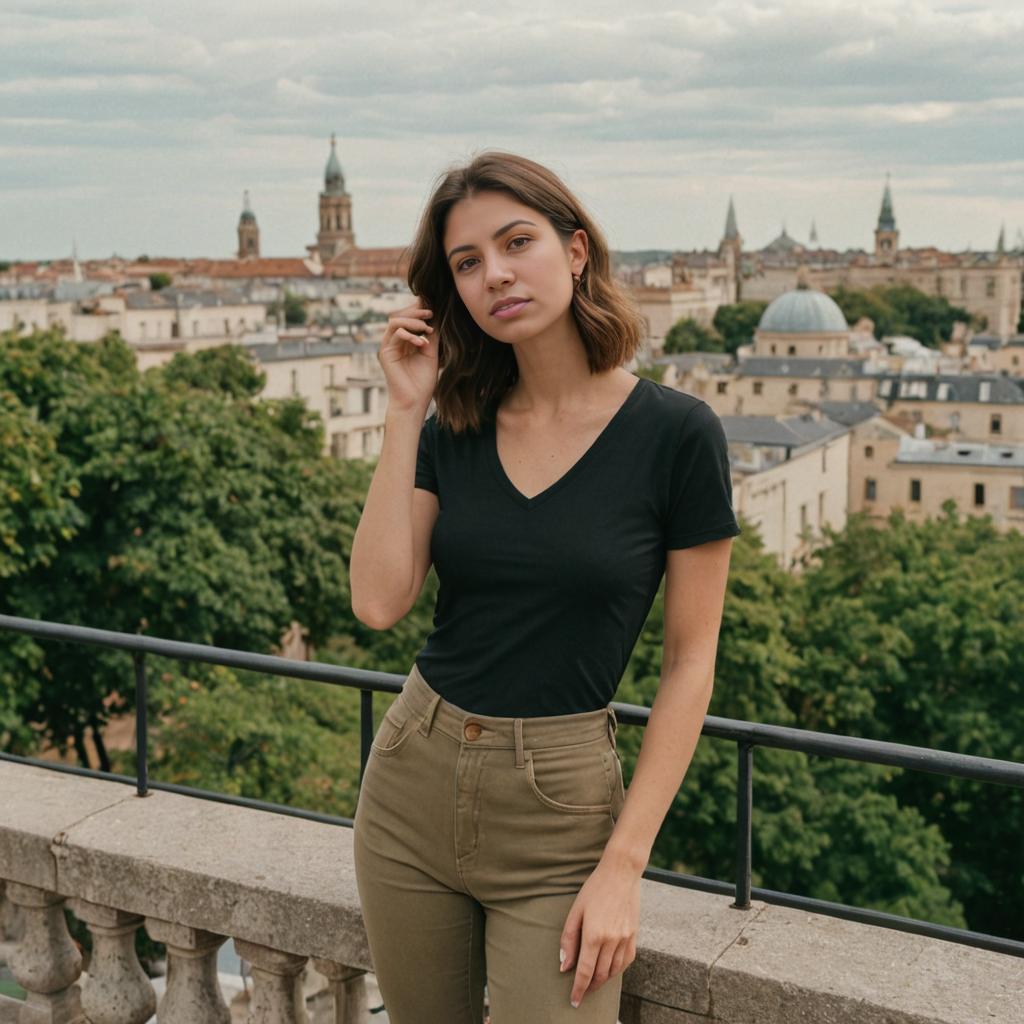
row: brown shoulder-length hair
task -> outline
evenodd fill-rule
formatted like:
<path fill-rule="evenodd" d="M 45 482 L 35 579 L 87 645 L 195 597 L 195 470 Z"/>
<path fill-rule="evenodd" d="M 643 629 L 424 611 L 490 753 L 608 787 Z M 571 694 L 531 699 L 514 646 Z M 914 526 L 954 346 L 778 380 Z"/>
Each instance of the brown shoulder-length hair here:
<path fill-rule="evenodd" d="M 575 196 L 551 170 L 523 156 L 499 150 L 481 152 L 468 163 L 442 172 L 430 195 L 410 250 L 408 286 L 434 312 L 431 320 L 438 342 L 439 376 L 434 395 L 438 424 L 457 432 L 467 428 L 479 431 L 484 421 L 491 419 L 501 398 L 519 376 L 512 346 L 496 341 L 476 324 L 457 292 L 451 268 L 444 256 L 443 236 L 449 211 L 457 201 L 483 191 L 501 191 L 545 216 L 565 243 L 581 227 L 589 237 L 588 257 L 579 285 L 573 289 L 571 308 L 584 345 L 591 373 L 610 370 L 632 359 L 641 342 L 643 321 L 635 305 L 612 276 L 607 243 L 602 233 Z"/>

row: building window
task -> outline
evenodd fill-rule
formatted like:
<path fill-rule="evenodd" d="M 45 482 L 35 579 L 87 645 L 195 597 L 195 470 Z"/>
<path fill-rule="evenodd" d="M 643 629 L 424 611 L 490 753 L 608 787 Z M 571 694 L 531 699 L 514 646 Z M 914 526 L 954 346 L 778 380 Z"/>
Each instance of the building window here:
<path fill-rule="evenodd" d="M 827 449 L 824 445 L 821 450 L 821 469 L 823 473 L 827 471 L 827 456 L 826 458 Z"/>
<path fill-rule="evenodd" d="M 974 506 L 984 506 L 985 502 L 985 487 L 984 483 L 975 483 L 974 488 Z"/>
<path fill-rule="evenodd" d="M 1024 510 L 1024 486 L 1010 486 L 1009 504 L 1011 509 L 1020 510 Z"/>
<path fill-rule="evenodd" d="M 723 394 L 727 393 L 727 382 L 721 381 L 717 383 L 717 394 Z"/>
<path fill-rule="evenodd" d="M 758 396 L 763 394 L 763 382 L 759 381 L 755 381 L 752 386 L 753 394 Z"/>
<path fill-rule="evenodd" d="M 797 395 L 798 391 L 798 385 L 795 383 L 790 383 L 788 387 L 787 393 L 792 396 Z"/>
<path fill-rule="evenodd" d="M 986 297 L 994 297 L 996 289 L 996 282 L 995 278 L 990 276 L 986 278 Z"/>
<path fill-rule="evenodd" d="M 966 275 L 961 275 L 960 280 L 960 291 L 962 296 L 966 296 L 968 292 L 968 286 L 967 279 Z"/>
<path fill-rule="evenodd" d="M 794 345 L 789 345 L 787 351 L 787 355 L 796 355 L 796 349 Z"/>
<path fill-rule="evenodd" d="M 800 527 L 801 531 L 806 529 L 808 524 L 807 505 L 805 502 L 800 505 Z"/>
<path fill-rule="evenodd" d="M 770 354 L 775 355 L 777 350 L 776 348 L 776 344 L 772 343 L 770 347 Z"/>
<path fill-rule="evenodd" d="M 371 431 L 366 430 L 362 432 L 362 448 L 364 456 L 371 454 Z"/>
<path fill-rule="evenodd" d="M 825 514 L 825 491 L 820 491 L 818 497 L 818 526 L 820 530 L 824 522 Z"/>
<path fill-rule="evenodd" d="M 194 338 L 199 336 L 199 321 L 195 320 L 192 323 L 192 330 Z"/>
<path fill-rule="evenodd" d="M 993 434 L 1001 434 L 1001 414 L 993 414 L 990 419 L 990 432 Z"/>
<path fill-rule="evenodd" d="M 864 496 L 866 501 L 876 501 L 877 489 L 876 480 L 873 478 L 865 478 L 865 492 Z"/>
<path fill-rule="evenodd" d="M 344 458 L 344 436 L 342 432 L 337 432 L 331 435 L 331 444 L 330 446 L 331 456 L 335 458 Z"/>
<path fill-rule="evenodd" d="M 328 367 L 328 382 L 329 386 L 333 388 L 335 385 L 335 365 L 331 363 Z"/>
<path fill-rule="evenodd" d="M 869 445 L 864 447 L 864 458 L 873 458 L 874 454 L 873 446 Z"/>
<path fill-rule="evenodd" d="M 295 396 L 298 392 L 297 381 L 297 370 L 293 368 L 290 372 L 290 382 L 291 394 Z"/>
<path fill-rule="evenodd" d="M 225 335 L 230 335 L 231 332 L 230 327 L 230 322 L 229 318 L 224 318 L 223 323 L 224 327 L 223 328 Z"/>
<path fill-rule="evenodd" d="M 958 431 L 960 426 L 960 412 L 954 412 L 949 415 L 950 430 Z"/>
<path fill-rule="evenodd" d="M 921 502 L 921 483 L 920 479 L 910 479 L 910 501 L 915 502 Z"/>
<path fill-rule="evenodd" d="M 139 322 L 140 332 L 140 337 L 144 340 L 147 336 L 147 325 L 145 320 Z"/>

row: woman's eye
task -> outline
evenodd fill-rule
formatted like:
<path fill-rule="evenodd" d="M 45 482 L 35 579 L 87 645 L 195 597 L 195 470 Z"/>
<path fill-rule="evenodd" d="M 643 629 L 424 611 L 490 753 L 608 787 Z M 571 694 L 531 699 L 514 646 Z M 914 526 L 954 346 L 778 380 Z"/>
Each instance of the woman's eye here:
<path fill-rule="evenodd" d="M 515 242 L 529 242 L 530 240 L 528 236 L 518 236 L 511 240 L 509 244 L 513 246 Z M 517 248 L 521 248 L 524 246 L 520 246 Z"/>
<path fill-rule="evenodd" d="M 465 267 L 467 263 L 471 262 L 471 258 L 462 261 L 458 264 L 456 269 L 461 272 Z"/>
<path fill-rule="evenodd" d="M 525 247 L 525 244 L 533 240 L 528 236 L 518 236 L 510 240 L 509 244 L 510 248 L 514 246 L 517 250 Z M 456 271 L 461 272 L 469 267 L 470 269 L 475 258 L 470 257 L 463 260 L 456 265 Z M 522 242 L 524 245 L 514 245 L 518 242 Z"/>

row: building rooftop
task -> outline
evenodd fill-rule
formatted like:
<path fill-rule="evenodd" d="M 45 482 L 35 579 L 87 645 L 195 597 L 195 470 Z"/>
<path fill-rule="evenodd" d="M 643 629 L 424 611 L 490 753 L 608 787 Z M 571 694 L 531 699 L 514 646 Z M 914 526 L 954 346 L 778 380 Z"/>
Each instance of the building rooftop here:
<path fill-rule="evenodd" d="M 943 402 L 1001 404 L 1024 404 L 1024 382 L 999 374 L 970 375 L 966 374 L 911 374 L 905 375 L 883 374 L 879 376 L 878 396 L 887 400 Z"/>
<path fill-rule="evenodd" d="M 1003 468 L 1018 470 L 1024 469 L 1024 444 L 992 444 L 972 442 L 949 442 L 905 437 L 900 439 L 900 447 L 893 461 L 899 463 L 932 464 Z"/>
<path fill-rule="evenodd" d="M 840 357 L 825 358 L 782 356 L 751 356 L 740 361 L 736 374 L 741 377 L 759 376 L 845 378 L 849 379 L 868 378 L 877 379 L 878 373 L 867 369 L 864 359 Z"/>
<path fill-rule="evenodd" d="M 784 418 L 765 416 L 722 415 L 720 418 L 726 437 L 729 442 L 793 449 L 841 435 L 848 431 L 848 426 L 825 417 L 819 420 L 809 413 L 797 416 Z"/>

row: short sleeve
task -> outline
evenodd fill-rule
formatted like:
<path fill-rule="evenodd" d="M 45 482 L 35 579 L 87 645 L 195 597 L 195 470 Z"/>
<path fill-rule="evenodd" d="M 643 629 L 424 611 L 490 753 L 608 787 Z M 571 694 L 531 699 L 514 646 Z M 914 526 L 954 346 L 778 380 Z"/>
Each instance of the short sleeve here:
<path fill-rule="evenodd" d="M 414 486 L 423 489 L 439 494 L 439 490 L 436 475 L 434 453 L 434 445 L 436 437 L 436 414 L 433 414 L 425 420 L 421 429 L 417 457 Z"/>
<path fill-rule="evenodd" d="M 665 549 L 679 549 L 693 546 L 712 540 L 735 536 L 741 533 L 732 505 L 731 474 L 727 440 L 719 417 L 706 402 L 701 401 L 685 417 L 678 446 L 673 458 L 669 491 L 669 503 L 665 524 Z"/>

